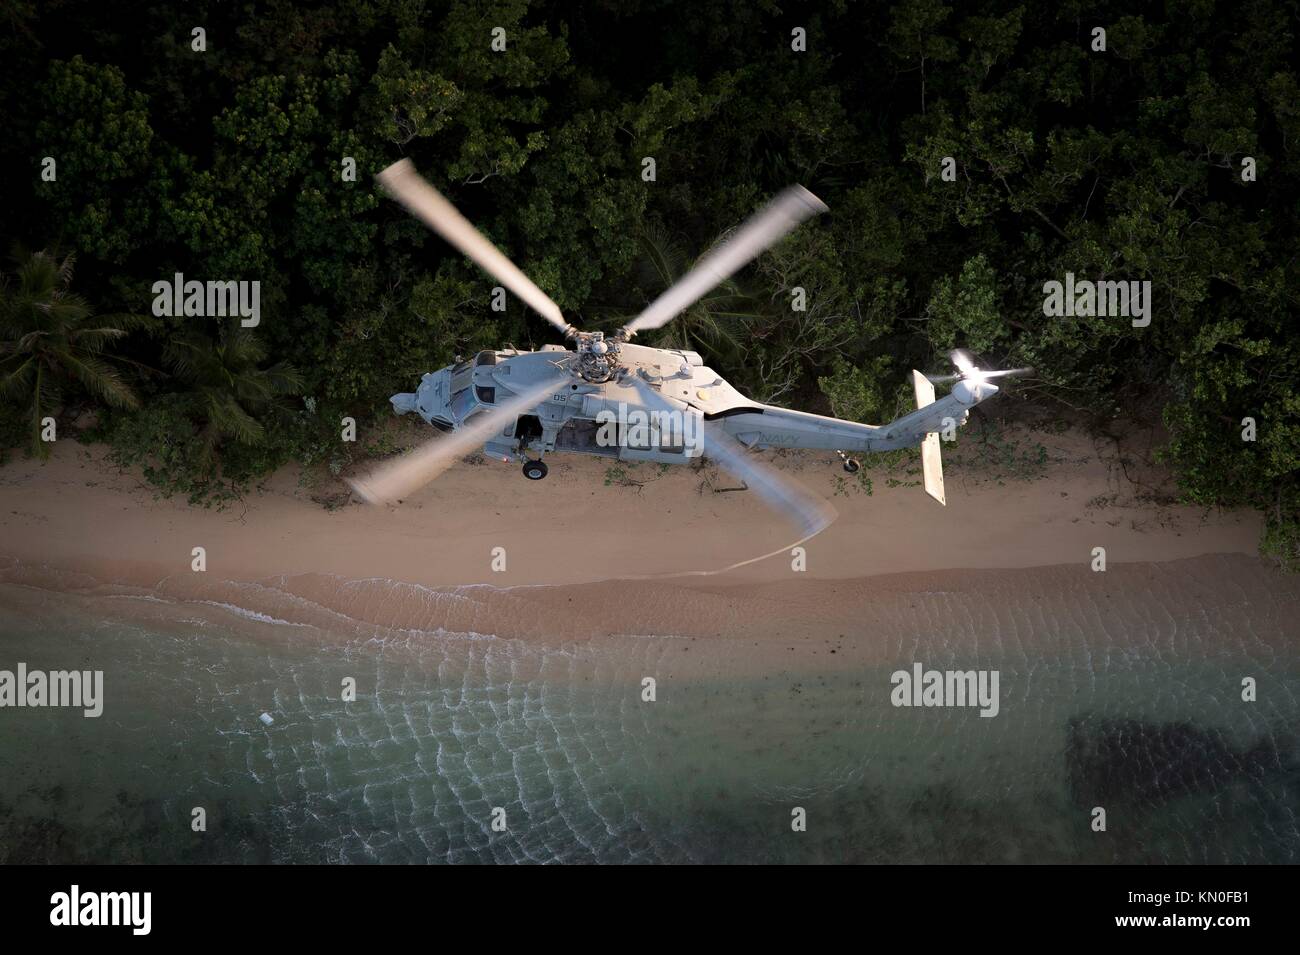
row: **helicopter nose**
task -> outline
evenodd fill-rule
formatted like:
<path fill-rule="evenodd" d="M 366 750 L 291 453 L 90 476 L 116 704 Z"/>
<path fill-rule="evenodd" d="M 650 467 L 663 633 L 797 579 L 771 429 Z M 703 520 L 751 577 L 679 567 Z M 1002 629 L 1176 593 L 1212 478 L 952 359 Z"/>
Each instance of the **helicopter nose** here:
<path fill-rule="evenodd" d="M 445 368 L 424 375 L 416 393 L 416 409 L 423 418 L 431 423 L 438 423 L 448 426 L 454 424 L 450 406 L 450 369 Z"/>

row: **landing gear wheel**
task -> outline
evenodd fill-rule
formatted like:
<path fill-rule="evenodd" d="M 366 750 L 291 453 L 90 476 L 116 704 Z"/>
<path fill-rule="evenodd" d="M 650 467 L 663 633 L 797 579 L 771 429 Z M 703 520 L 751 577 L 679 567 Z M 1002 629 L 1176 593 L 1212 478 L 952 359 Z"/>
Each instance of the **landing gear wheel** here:
<path fill-rule="evenodd" d="M 545 478 L 548 472 L 548 467 L 543 461 L 537 460 L 531 460 L 524 463 L 523 468 L 523 474 L 527 479 L 536 481 Z"/>
<path fill-rule="evenodd" d="M 843 467 L 846 472 L 850 474 L 855 474 L 859 472 L 861 466 L 859 461 L 857 459 L 849 458 L 845 458 L 843 462 Z"/>

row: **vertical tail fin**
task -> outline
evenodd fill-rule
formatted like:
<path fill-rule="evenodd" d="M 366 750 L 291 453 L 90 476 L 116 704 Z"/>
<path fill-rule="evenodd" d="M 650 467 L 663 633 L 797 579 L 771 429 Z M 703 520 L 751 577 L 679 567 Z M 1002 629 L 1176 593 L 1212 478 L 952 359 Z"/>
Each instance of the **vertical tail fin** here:
<path fill-rule="evenodd" d="M 925 491 L 942 505 L 946 506 L 939 436 L 937 432 L 928 432 L 920 445 Z M 918 371 L 912 371 L 917 406 L 918 410 L 935 402 L 935 392 L 933 384 Z"/>

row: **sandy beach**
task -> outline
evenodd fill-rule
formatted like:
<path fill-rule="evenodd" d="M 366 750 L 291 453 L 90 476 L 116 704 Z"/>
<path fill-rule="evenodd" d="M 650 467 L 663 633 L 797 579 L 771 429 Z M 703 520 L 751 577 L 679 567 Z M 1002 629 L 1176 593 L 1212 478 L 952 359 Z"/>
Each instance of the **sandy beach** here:
<path fill-rule="evenodd" d="M 557 645 L 645 636 L 682 637 L 675 660 L 698 676 L 824 671 L 875 665 L 908 643 L 989 648 L 997 635 L 1074 632 L 1085 645 L 1151 632 L 1150 607 L 1216 613 L 1246 598 L 1295 604 L 1300 584 L 1256 556 L 1260 520 L 1255 512 L 1210 512 L 1172 505 L 1171 488 L 1143 451 L 1075 433 L 1021 430 L 1006 441 L 1044 463 L 1029 469 L 986 456 L 952 455 L 945 509 L 914 487 L 905 462 L 871 471 L 871 491 L 848 482 L 831 456 L 764 455 L 766 462 L 836 508 L 837 520 L 792 557 L 797 532 L 753 495 L 716 470 L 651 468 L 611 474 L 603 461 L 556 455 L 547 482 L 526 482 L 512 465 L 464 461 L 401 505 L 322 507 L 293 468 L 281 471 L 244 501 L 218 510 L 158 499 L 136 475 L 109 465 L 98 448 L 64 442 L 47 464 L 19 460 L 0 472 L 0 584 L 92 598 L 143 596 L 146 602 L 100 604 L 86 612 L 153 623 L 164 606 L 225 618 L 246 629 L 299 623 L 327 640 L 365 638 L 376 633 L 469 633 Z M 1013 619 L 1034 592 L 1052 595 L 1039 612 L 1062 616 L 1048 628 Z M 1276 620 L 1291 611 L 1261 612 L 1261 634 L 1282 639 Z M 191 569 L 194 547 L 206 549 L 207 570 Z M 1106 548 L 1106 572 L 1092 570 L 1095 547 Z"/>
<path fill-rule="evenodd" d="M 147 586 L 191 572 L 192 548 L 205 547 L 208 579 L 253 580 L 275 575 L 326 575 L 351 580 L 379 578 L 439 588 L 478 584 L 506 587 L 704 573 L 711 582 L 846 579 L 898 573 L 955 569 L 1003 569 L 1091 563 L 1093 547 L 1105 547 L 1108 565 L 1181 559 L 1209 554 L 1256 554 L 1261 522 L 1252 511 L 1214 512 L 1166 504 L 1173 492 L 1160 470 L 1139 463 L 1146 448 L 1124 448 L 1074 432 L 1020 431 L 1014 432 L 1022 448 L 1042 448 L 1041 476 L 1024 479 L 992 460 L 948 464 L 946 509 L 928 498 L 905 472 L 871 471 L 871 494 L 847 479 L 832 455 L 762 456 L 836 509 L 838 520 L 806 545 L 806 572 L 795 573 L 788 548 L 798 535 L 749 491 L 715 491 L 735 484 L 715 470 L 641 468 L 626 472 L 633 486 L 606 472 L 606 462 L 577 456 L 554 456 L 549 479 L 532 483 L 501 462 L 462 463 L 400 505 L 372 507 L 355 503 L 329 511 L 313 501 L 294 468 L 284 468 L 245 500 L 220 510 L 191 507 L 180 499 L 158 500 L 138 476 L 104 462 L 102 448 L 61 441 L 48 463 L 18 458 L 0 470 L 0 555 L 23 564 L 88 573 L 102 581 Z M 494 548 L 504 548 L 505 570 L 493 570 Z"/>

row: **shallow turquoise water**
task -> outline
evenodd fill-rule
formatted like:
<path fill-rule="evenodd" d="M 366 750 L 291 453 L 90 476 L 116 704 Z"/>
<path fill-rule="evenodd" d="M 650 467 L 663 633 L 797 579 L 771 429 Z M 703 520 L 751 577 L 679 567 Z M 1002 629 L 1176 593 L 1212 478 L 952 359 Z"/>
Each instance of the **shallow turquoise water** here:
<path fill-rule="evenodd" d="M 667 680 L 653 703 L 641 701 L 640 673 L 653 672 L 668 638 L 639 637 L 593 645 L 555 646 L 469 634 L 379 632 L 346 639 L 301 626 L 249 622 L 218 608 L 172 608 L 149 627 L 117 618 L 108 600 L 28 593 L 0 613 L 0 668 L 103 669 L 107 698 L 101 719 L 84 719 L 77 710 L 0 710 L 0 857 L 7 861 L 392 862 L 762 862 L 766 861 L 983 862 L 1295 862 L 1300 854 L 1296 666 L 1249 647 L 1216 645 L 1213 653 L 1109 653 L 1099 659 L 991 651 L 953 663 L 999 667 L 1003 699 L 997 719 L 980 719 L 972 709 L 898 709 L 889 705 L 891 664 L 778 675 Z M 1268 674 L 1261 702 L 1243 706 L 1233 689 L 1241 671 Z M 1214 618 L 1203 615 L 1206 639 L 1181 631 L 1182 645 L 1196 647 L 1222 633 Z M 1092 832 L 1090 810 L 1099 803 L 1107 809 L 1107 832 Z M 206 810 L 206 832 L 190 828 L 195 806 Z M 356 702 L 341 699 L 344 678 L 356 680 Z M 806 811 L 806 832 L 790 827 L 795 808 Z M 505 831 L 491 828 L 497 808 L 504 811 Z"/>

